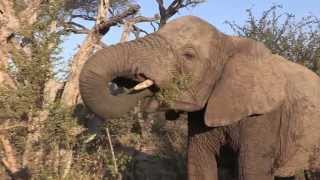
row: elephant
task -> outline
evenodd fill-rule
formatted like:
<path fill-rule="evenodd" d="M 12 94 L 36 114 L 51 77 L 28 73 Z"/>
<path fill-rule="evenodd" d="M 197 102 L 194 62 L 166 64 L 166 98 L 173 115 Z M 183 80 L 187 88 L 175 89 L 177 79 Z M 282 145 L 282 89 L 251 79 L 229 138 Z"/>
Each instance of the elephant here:
<path fill-rule="evenodd" d="M 194 16 L 184 16 L 171 21 L 155 32 L 138 39 L 114 45 L 97 51 L 86 61 L 80 74 L 79 85 L 81 96 L 85 105 L 96 114 L 105 119 L 119 117 L 130 110 L 140 100 L 144 100 L 149 97 L 155 97 L 160 104 L 177 111 L 186 112 L 188 116 L 187 176 L 189 180 L 217 180 L 219 163 L 221 159 L 221 148 L 228 145 L 236 154 L 237 173 L 240 180 L 270 180 L 276 177 L 292 177 L 296 174 L 307 170 L 318 171 L 320 167 L 320 78 L 314 73 L 303 66 L 272 53 L 264 44 L 248 38 L 226 35 L 204 20 Z M 111 93 L 108 84 L 118 77 L 125 77 L 137 82 L 125 93 L 115 95 Z"/>

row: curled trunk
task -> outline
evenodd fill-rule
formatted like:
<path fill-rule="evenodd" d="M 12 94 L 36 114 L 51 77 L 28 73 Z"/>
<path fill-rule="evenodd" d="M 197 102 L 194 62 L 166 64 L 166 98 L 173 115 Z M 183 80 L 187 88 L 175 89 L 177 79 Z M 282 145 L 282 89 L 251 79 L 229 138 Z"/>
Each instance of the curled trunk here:
<path fill-rule="evenodd" d="M 141 92 L 125 93 L 115 95 L 112 93 L 109 86 L 111 81 L 118 77 L 129 77 L 135 74 L 137 70 L 137 65 L 138 63 L 133 56 L 137 50 L 132 43 L 123 43 L 100 50 L 93 55 L 85 64 L 80 75 L 80 79 L 79 86 L 81 95 L 84 102 L 94 113 L 104 118 L 113 118 L 118 117 L 129 111 L 136 105 L 138 100 L 151 94 L 150 90 L 139 91 Z"/>

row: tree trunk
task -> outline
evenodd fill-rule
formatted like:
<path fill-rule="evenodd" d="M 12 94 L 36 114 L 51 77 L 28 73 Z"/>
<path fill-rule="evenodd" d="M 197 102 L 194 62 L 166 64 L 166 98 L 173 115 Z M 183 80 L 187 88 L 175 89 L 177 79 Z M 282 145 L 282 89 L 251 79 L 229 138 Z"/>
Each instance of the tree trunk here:
<path fill-rule="evenodd" d="M 94 51 L 96 46 L 99 44 L 101 39 L 103 35 L 98 32 L 96 27 L 105 20 L 106 20 L 107 12 L 109 8 L 109 0 L 101 0 L 99 7 L 97 21 L 95 25 L 87 36 L 84 42 L 72 60 L 72 63 L 68 80 L 66 84 L 61 98 L 61 102 L 68 107 L 72 107 L 80 103 L 79 84 L 79 78 L 82 67 L 86 60 L 91 56 Z M 73 154 L 72 150 L 63 150 L 64 160 L 62 177 L 64 178 L 68 176 L 72 164 Z"/>
<path fill-rule="evenodd" d="M 62 97 L 61 102 L 68 106 L 73 106 L 79 103 L 80 98 L 79 97 L 79 86 L 78 88 L 79 81 L 79 77 L 82 67 L 85 62 L 92 54 L 96 45 L 97 44 L 98 44 L 101 38 L 101 37 L 96 31 L 92 30 L 88 35 L 84 42 L 74 57 L 72 61 L 72 64 L 68 80 L 65 86 Z"/>

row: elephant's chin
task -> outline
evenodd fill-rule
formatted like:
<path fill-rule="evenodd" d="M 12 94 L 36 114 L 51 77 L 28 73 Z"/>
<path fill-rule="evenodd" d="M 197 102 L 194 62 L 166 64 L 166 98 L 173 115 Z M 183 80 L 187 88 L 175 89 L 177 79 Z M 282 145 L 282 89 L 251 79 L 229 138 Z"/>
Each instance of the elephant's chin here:
<path fill-rule="evenodd" d="M 164 104 L 170 108 L 175 110 L 182 111 L 191 112 L 200 110 L 204 107 L 201 104 L 196 101 L 196 99 L 192 98 L 192 97 L 188 91 L 181 93 L 173 94 L 177 92 L 173 92 L 166 89 L 161 89 L 160 87 L 160 89 L 156 94 L 157 99 L 163 104 Z"/>
<path fill-rule="evenodd" d="M 171 105 L 173 109 L 179 110 L 182 111 L 191 112 L 201 110 L 203 107 L 197 103 L 193 102 L 182 101 L 178 100 L 174 100 L 173 102 L 172 100 L 172 105 Z"/>

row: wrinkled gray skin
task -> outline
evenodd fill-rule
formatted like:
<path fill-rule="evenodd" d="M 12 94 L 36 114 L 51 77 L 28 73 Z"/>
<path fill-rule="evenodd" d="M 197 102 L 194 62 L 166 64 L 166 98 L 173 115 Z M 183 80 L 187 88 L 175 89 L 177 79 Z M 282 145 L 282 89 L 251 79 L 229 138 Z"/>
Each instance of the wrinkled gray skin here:
<path fill-rule="evenodd" d="M 139 74 L 154 81 L 161 90 L 170 89 L 174 78 L 178 77 L 182 73 L 191 75 L 191 79 L 187 84 L 187 88 L 180 91 L 170 102 L 171 108 L 189 113 L 188 180 L 218 180 L 217 161 L 220 157 L 219 150 L 224 145 L 229 145 L 238 155 L 239 179 L 244 180 L 271 180 L 276 176 L 292 176 L 305 170 L 310 169 L 314 170 L 320 167 L 320 81 L 319 77 L 304 67 L 288 61 L 277 55 L 273 55 L 263 44 L 247 39 L 225 35 L 206 22 L 196 17 L 188 16 L 171 21 L 159 31 L 146 37 L 100 50 L 91 57 L 84 66 L 80 78 L 80 91 L 85 104 L 94 112 L 103 118 L 118 117 L 132 108 L 139 98 L 145 97 L 153 93 L 148 90 L 125 95 L 111 96 L 106 87 L 108 82 L 118 76 L 130 76 Z"/>

